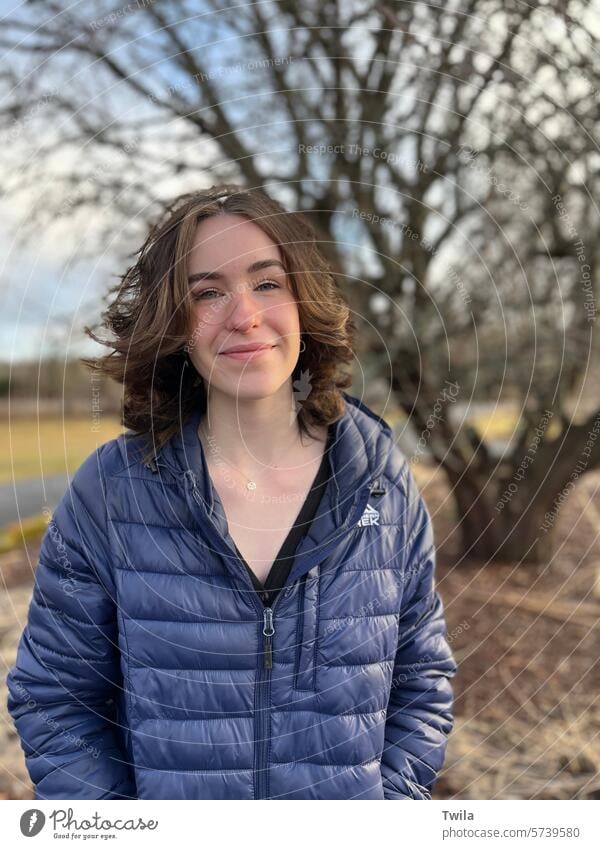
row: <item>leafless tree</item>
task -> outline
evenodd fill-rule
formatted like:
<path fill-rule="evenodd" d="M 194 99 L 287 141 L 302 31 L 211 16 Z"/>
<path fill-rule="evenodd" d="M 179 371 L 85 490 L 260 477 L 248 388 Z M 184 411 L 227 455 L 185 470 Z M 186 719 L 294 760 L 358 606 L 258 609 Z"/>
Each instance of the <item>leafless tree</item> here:
<path fill-rule="evenodd" d="M 598 358 L 596 341 L 599 240 L 597 139 L 599 70 L 593 32 L 594 4 L 553 0 L 543 5 L 507 0 L 454 0 L 448 3 L 271 0 L 249 4 L 147 0 L 122 5 L 41 1 L 25 4 L 6 21 L 2 36 L 4 97 L 0 120 L 8 166 L 1 174 L 4 196 L 36 196 L 27 216 L 32 228 L 109 210 L 96 227 L 104 245 L 118 234 L 128 245 L 174 191 L 225 181 L 261 186 L 310 217 L 360 319 L 362 351 L 378 359 L 380 371 L 426 447 L 448 475 L 460 519 L 465 552 L 485 559 L 541 560 L 551 553 L 554 523 L 562 499 L 579 476 L 600 465 L 600 405 L 583 393 Z M 457 396 L 464 405 L 477 397 L 517 401 L 520 412 L 508 450 L 500 458 L 480 431 L 451 414 Z"/>

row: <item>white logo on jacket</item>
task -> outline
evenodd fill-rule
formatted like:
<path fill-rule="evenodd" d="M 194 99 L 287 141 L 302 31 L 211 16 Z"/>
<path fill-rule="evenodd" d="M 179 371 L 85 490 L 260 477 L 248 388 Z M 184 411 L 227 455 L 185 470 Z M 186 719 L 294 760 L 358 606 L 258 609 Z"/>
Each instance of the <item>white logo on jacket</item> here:
<path fill-rule="evenodd" d="M 360 527 L 364 527 L 371 526 L 379 524 L 379 519 L 380 515 L 378 511 L 370 505 L 368 504 L 363 514 L 357 524 Z"/>

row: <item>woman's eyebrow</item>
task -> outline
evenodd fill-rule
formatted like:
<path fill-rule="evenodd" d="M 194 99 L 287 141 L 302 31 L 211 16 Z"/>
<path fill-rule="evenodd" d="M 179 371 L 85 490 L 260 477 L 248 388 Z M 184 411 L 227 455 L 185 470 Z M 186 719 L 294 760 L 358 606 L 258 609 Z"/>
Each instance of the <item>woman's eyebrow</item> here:
<path fill-rule="evenodd" d="M 267 258 L 267 259 L 260 260 L 250 265 L 247 269 L 247 273 L 251 274 L 266 268 L 275 267 L 279 267 L 285 272 L 285 267 L 279 260 Z M 188 282 L 191 283 L 201 280 L 220 280 L 225 279 L 225 275 L 216 271 L 212 271 L 208 272 L 196 272 L 188 277 Z"/>

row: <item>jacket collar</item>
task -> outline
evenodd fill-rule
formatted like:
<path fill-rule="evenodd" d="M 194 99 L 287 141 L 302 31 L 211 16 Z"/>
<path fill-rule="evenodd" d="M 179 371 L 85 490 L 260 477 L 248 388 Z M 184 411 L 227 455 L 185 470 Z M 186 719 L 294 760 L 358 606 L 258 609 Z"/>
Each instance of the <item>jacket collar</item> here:
<path fill-rule="evenodd" d="M 347 407 L 342 417 L 331 425 L 332 432 L 330 453 L 331 481 L 336 506 L 343 513 L 345 503 L 351 502 L 357 491 L 370 482 L 376 483 L 394 446 L 393 432 L 389 425 L 356 397 L 342 391 Z M 191 471 L 195 474 L 200 492 L 209 513 L 214 510 L 214 493 L 202 445 L 197 432 L 204 411 L 198 406 L 185 421 L 181 430 L 170 439 L 156 455 L 156 464 L 165 466 L 176 476 L 180 478 Z"/>
<path fill-rule="evenodd" d="M 386 489 L 382 474 L 390 453 L 394 448 L 393 432 L 387 423 L 378 417 L 358 399 L 344 392 L 346 409 L 342 417 L 332 425 L 330 457 L 331 476 L 323 498 L 307 533 L 303 538 L 297 550 L 288 581 L 293 581 L 323 559 L 359 520 L 371 494 L 377 490 L 379 495 Z M 203 532 L 230 561 L 238 560 L 230 537 L 224 508 L 212 485 L 202 445 L 196 432 L 203 413 L 203 409 L 196 409 L 186 420 L 181 430 L 166 443 L 156 456 L 156 466 L 168 468 L 183 484 L 191 505 L 196 499 L 196 509 L 200 506 L 206 511 L 208 522 L 202 521 Z M 235 567 L 230 563 L 230 567 L 235 574 Z"/>

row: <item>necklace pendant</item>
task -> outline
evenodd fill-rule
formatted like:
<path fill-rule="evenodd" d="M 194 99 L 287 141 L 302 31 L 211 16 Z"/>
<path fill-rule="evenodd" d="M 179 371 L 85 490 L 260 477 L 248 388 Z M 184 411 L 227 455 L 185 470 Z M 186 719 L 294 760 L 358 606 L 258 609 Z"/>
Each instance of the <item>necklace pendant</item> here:
<path fill-rule="evenodd" d="M 256 490 L 256 483 L 253 481 L 249 481 L 247 484 L 247 489 L 250 490 Z"/>

